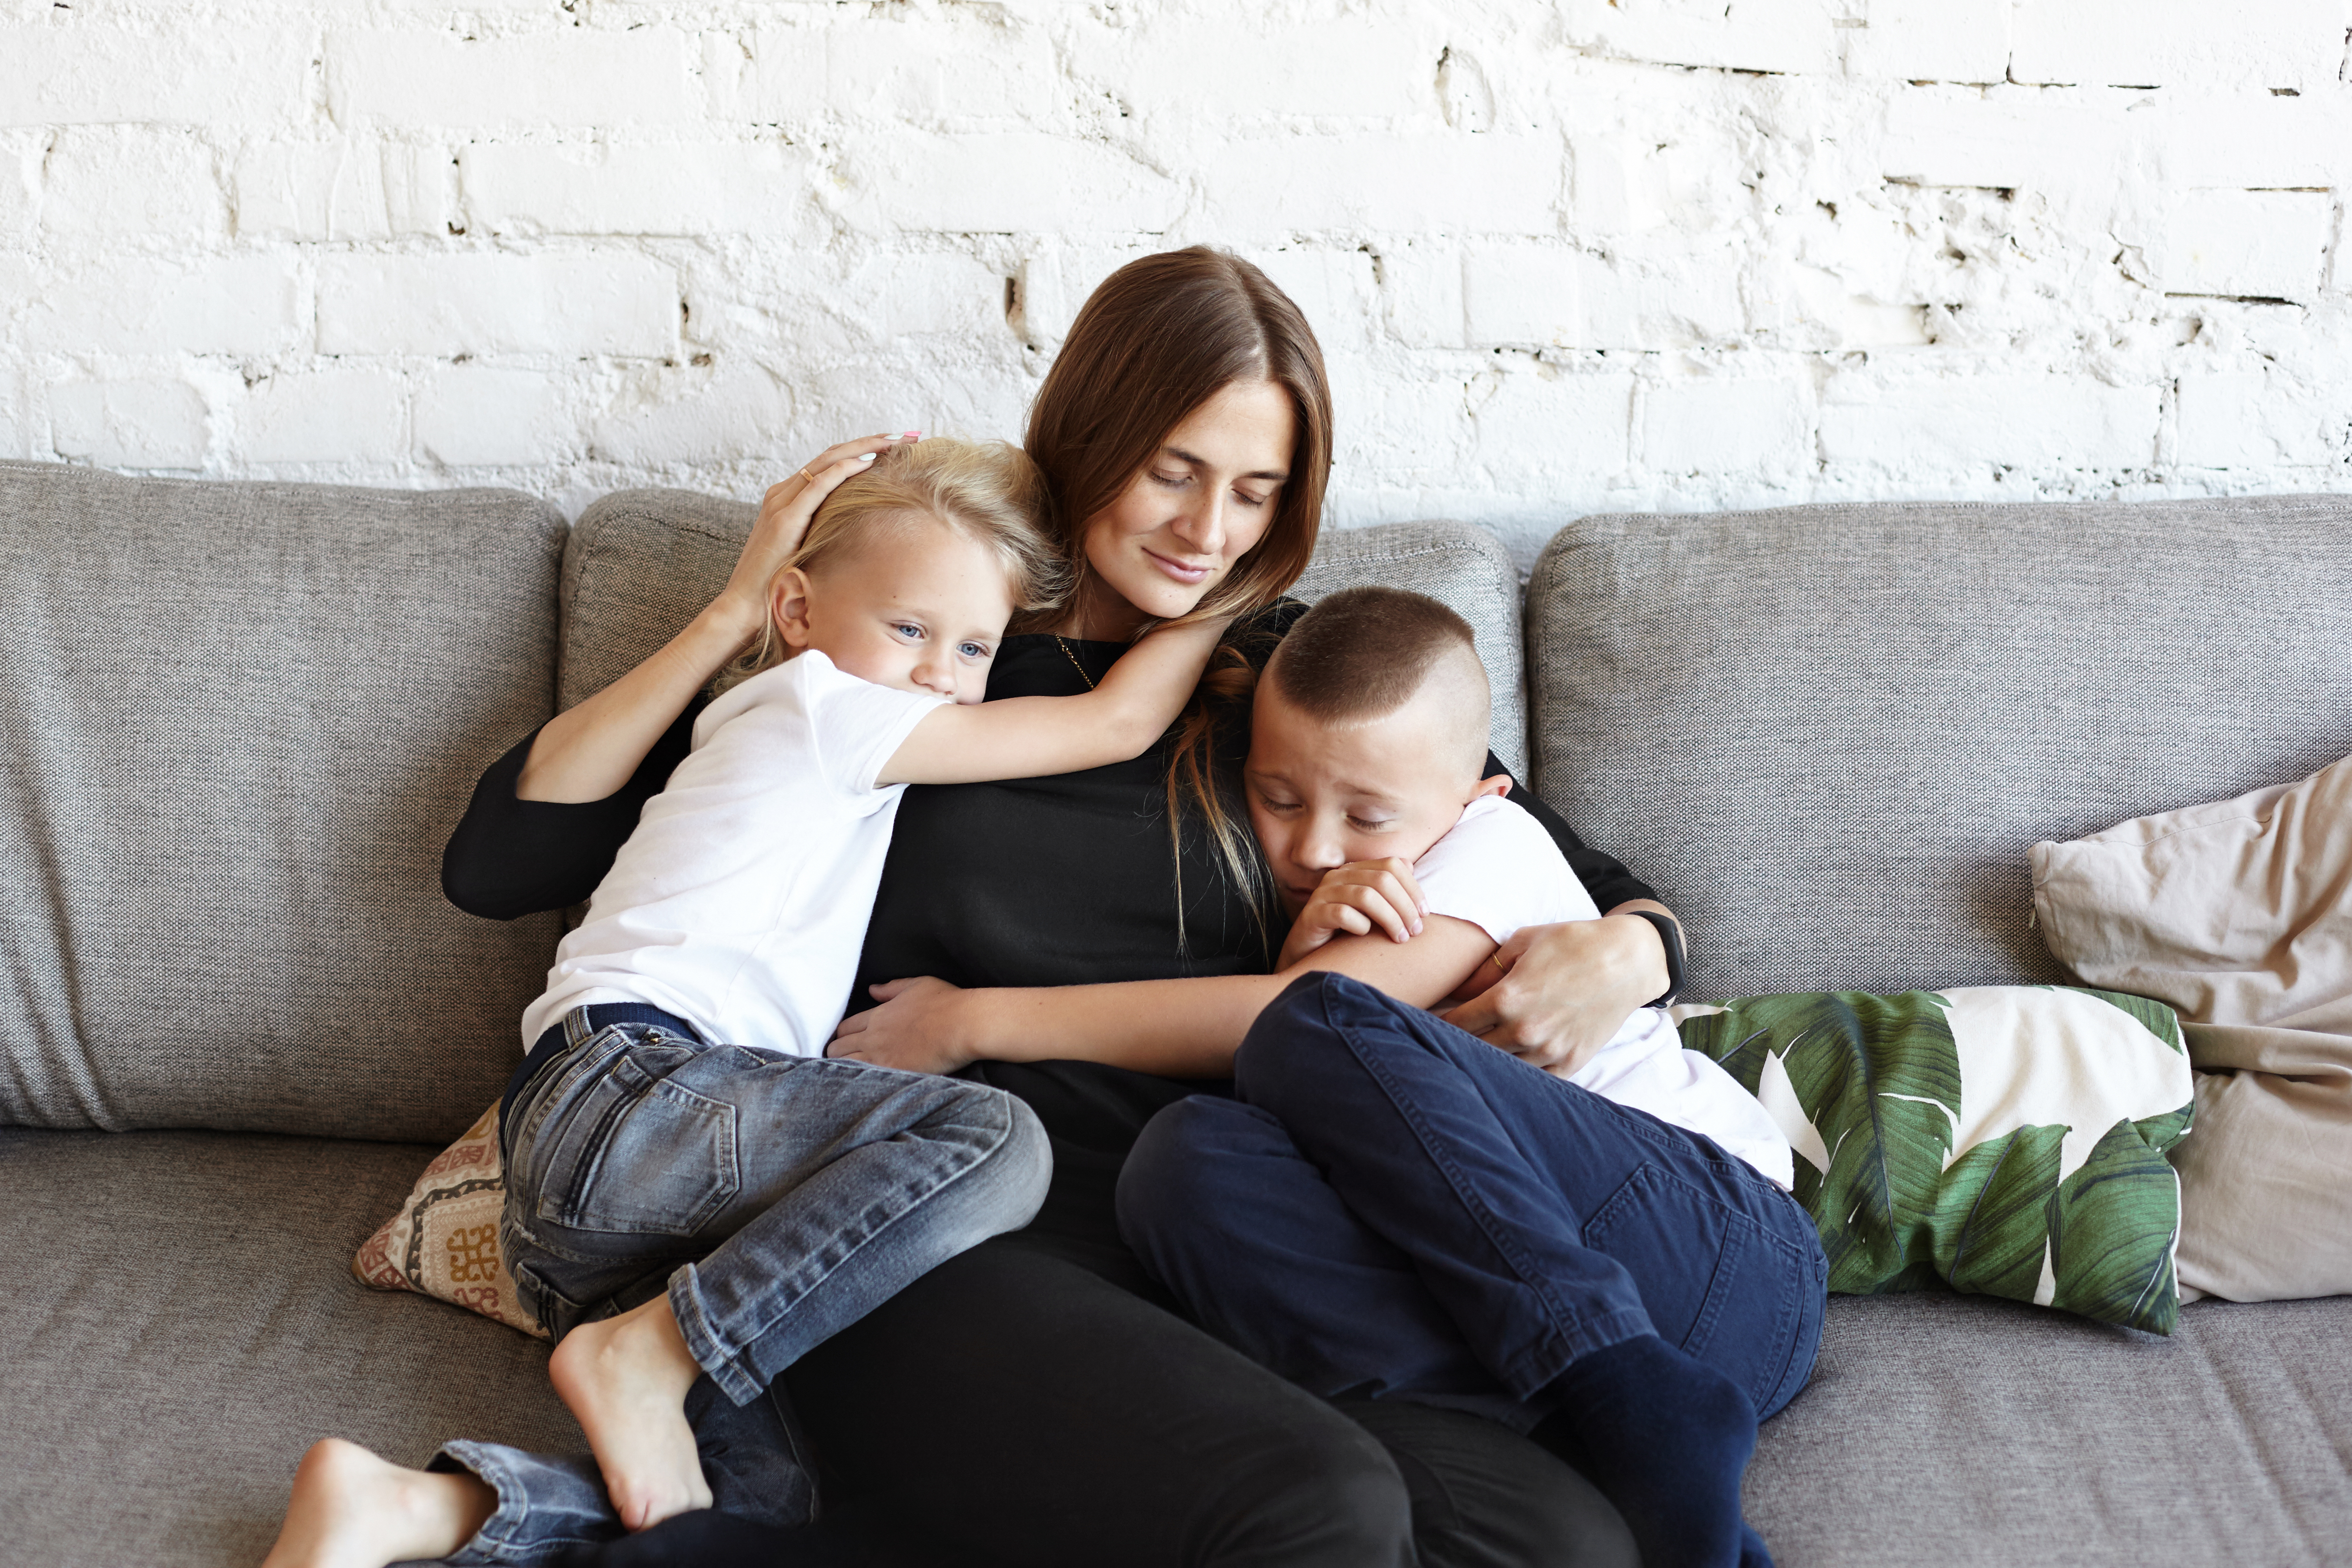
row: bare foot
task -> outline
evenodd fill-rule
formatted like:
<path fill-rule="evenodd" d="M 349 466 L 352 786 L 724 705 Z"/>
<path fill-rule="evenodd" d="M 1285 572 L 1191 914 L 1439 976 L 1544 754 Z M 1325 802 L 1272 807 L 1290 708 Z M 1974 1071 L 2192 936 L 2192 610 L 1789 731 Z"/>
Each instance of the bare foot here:
<path fill-rule="evenodd" d="M 701 1372 L 680 1334 L 667 1294 L 613 1318 L 585 1322 L 569 1332 L 552 1353 L 549 1370 L 555 1389 L 582 1426 L 601 1469 L 612 1503 L 625 1526 L 641 1531 L 676 1514 L 713 1505 L 701 1468 L 696 1439 L 683 1411 L 686 1395 Z"/>
<path fill-rule="evenodd" d="M 313 1445 L 299 1465 L 285 1523 L 262 1568 L 382 1568 L 395 1562 L 447 1557 L 474 1535 L 496 1507 L 496 1494 L 488 1485 L 471 1475 L 420 1472 L 394 1466 L 355 1444 L 331 1437 Z"/>

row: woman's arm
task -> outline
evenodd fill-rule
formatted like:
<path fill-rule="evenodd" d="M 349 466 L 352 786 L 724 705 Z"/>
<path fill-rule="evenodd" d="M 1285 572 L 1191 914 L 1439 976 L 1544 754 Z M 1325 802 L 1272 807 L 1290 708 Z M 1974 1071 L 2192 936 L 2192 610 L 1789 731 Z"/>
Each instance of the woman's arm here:
<path fill-rule="evenodd" d="M 1219 1077 L 1230 1074 L 1233 1053 L 1261 1010 L 1301 974 L 1318 969 L 1348 974 L 1414 1006 L 1430 1006 L 1453 991 L 1496 946 L 1475 924 L 1433 915 L 1410 942 L 1397 943 L 1384 934 L 1338 936 L 1277 975 L 1201 977 L 1046 988 L 961 989 L 934 978 L 901 980 L 873 988 L 883 1005 L 844 1019 L 828 1053 L 918 1071 L 950 1071 L 974 1060 L 1096 1061 L 1171 1077 Z"/>
<path fill-rule="evenodd" d="M 1449 1022 L 1542 1068 L 1571 1073 L 1612 1038 L 1634 1010 L 1665 996 L 1671 982 L 1662 934 L 1638 910 L 1675 917 L 1654 899 L 1634 899 L 1612 908 L 1602 919 L 1525 928 L 1514 935 L 1495 956 L 1505 975 L 1485 992 L 1443 1015 Z"/>
<path fill-rule="evenodd" d="M 1572 1072 L 1611 1039 L 1634 1010 L 1664 997 L 1672 982 L 1662 933 L 1636 912 L 1650 912 L 1681 923 L 1644 883 L 1606 852 L 1587 846 L 1535 792 L 1515 785 L 1509 798 L 1529 811 L 1553 839 L 1605 916 L 1601 919 L 1522 929 L 1496 955 L 1506 975 L 1481 995 L 1444 1015 L 1450 1022 L 1548 1071 Z M 1502 771 L 1500 763 L 1489 755 L 1488 772 Z"/>
<path fill-rule="evenodd" d="M 716 599 L 669 643 L 617 681 L 555 717 L 541 729 L 513 784 L 520 800 L 572 804 L 603 800 L 625 788 L 652 748 L 707 683 L 766 622 L 769 584 L 800 540 L 824 497 L 899 437 L 879 434 L 835 445 L 766 493 L 758 519 L 728 583 Z"/>
<path fill-rule="evenodd" d="M 883 767 L 876 782 L 945 784 L 1024 779 L 1077 771 L 1132 759 L 1150 748 L 1182 712 L 1227 622 L 1214 618 L 1159 627 L 1128 648 L 1093 690 L 1067 696 L 1029 696 L 942 707 L 925 716 Z"/>
<path fill-rule="evenodd" d="M 514 786 L 536 736 L 524 738 L 484 772 L 466 813 L 445 847 L 442 879 L 445 894 L 457 908 L 479 916 L 503 920 L 567 906 L 586 899 L 612 865 L 620 847 L 635 830 L 644 802 L 656 793 L 689 748 L 694 709 L 689 707 L 653 746 L 624 787 L 599 801 L 568 804 L 521 800 Z"/>

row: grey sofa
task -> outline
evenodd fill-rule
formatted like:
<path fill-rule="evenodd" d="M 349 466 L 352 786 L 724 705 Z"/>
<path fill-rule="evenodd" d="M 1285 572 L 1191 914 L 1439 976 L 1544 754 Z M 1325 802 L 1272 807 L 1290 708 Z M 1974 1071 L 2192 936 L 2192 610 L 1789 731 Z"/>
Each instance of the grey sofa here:
<path fill-rule="evenodd" d="M 457 915 L 437 894 L 437 852 L 478 769 L 515 737 L 655 646 L 724 574 L 750 508 L 665 491 L 609 497 L 574 527 L 522 495 L 142 481 L 58 466 L 0 463 L 0 736 L 6 747 L 0 871 L 7 990 L 0 1015 L 0 1563 L 60 1566 L 256 1562 L 272 1535 L 296 1458 L 318 1436 L 343 1434 L 412 1463 L 453 1434 L 576 1448 L 536 1343 L 434 1301 L 363 1290 L 348 1262 L 431 1154 L 489 1101 L 518 1054 L 515 1024 L 553 948 L 552 916 L 499 925 Z M 2025 844 L 2296 776 L 2352 749 L 2352 503 L 2294 499 L 2137 507 L 1858 507 L 1723 516 L 1584 517 L 1561 530 L 1525 589 L 1486 534 L 1456 524 L 1402 525 L 1330 536 L 1304 590 L 1379 580 L 1438 592 L 1473 616 L 1497 685 L 1497 747 L 1590 837 L 1632 861 L 1690 921 L 1696 995 L 2054 978 L 2027 920 Z M 2352 1301 L 2190 1307 L 2169 1341 L 1977 1298 L 1920 1295 L 1833 1301 L 1814 1385 L 1769 1427 L 1749 1481 L 1748 1513 L 1788 1566 L 2328 1563 L 2352 1549 Z"/>

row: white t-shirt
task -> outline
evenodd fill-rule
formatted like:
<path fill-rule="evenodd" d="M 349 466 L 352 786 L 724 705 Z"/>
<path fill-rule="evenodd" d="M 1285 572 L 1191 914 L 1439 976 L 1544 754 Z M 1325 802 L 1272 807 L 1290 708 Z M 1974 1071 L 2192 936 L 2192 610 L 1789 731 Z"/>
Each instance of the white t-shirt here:
<path fill-rule="evenodd" d="M 820 1056 L 845 1012 L 904 785 L 876 788 L 876 776 L 920 720 L 949 699 L 877 685 L 841 672 L 824 653 L 812 649 L 732 688 L 707 706 L 694 727 L 692 749 L 652 800 L 593 896 L 584 922 L 562 941 L 546 992 L 523 1014 L 525 1048 L 574 1007 L 620 1001 L 649 1004 L 689 1020 L 714 1041 Z"/>
<path fill-rule="evenodd" d="M 1599 918 L 1597 907 L 1549 835 L 1529 812 L 1503 798 L 1487 796 L 1470 802 L 1456 825 L 1414 863 L 1414 874 L 1432 913 L 1472 922 L 1500 945 L 1524 926 Z M 1790 1145 L 1767 1111 L 1716 1062 L 1681 1047 L 1679 1033 L 1663 1009 L 1638 1009 L 1613 1038 L 1566 1081 L 1711 1139 L 1787 1189 L 1794 1180 Z"/>

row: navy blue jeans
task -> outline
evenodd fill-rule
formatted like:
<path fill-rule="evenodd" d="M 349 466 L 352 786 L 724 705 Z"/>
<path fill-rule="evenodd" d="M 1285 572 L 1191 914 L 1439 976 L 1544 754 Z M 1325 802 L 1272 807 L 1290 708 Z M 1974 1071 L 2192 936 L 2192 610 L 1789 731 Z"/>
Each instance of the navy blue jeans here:
<path fill-rule="evenodd" d="M 1235 1056 L 1235 1099 L 1195 1096 L 1168 1107 L 1146 1128 L 1118 1181 L 1118 1219 L 1128 1242 L 1212 1333 L 1315 1394 L 1404 1399 L 1476 1412 L 1526 1432 L 1551 1412 L 1544 1389 L 1581 1354 L 1651 1332 L 1727 1374 L 1767 1417 L 1801 1389 L 1812 1367 L 1825 1301 L 1826 1266 L 1811 1217 L 1778 1186 L 1708 1141 L 1589 1092 L 1350 978 L 1320 973 L 1300 978 L 1260 1016 Z"/>

